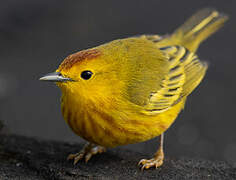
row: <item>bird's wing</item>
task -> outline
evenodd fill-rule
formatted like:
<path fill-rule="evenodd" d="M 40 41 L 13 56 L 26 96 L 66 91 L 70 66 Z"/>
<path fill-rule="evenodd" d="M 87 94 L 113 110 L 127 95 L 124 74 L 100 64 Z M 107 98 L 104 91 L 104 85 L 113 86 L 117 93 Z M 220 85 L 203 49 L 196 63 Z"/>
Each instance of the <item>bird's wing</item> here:
<path fill-rule="evenodd" d="M 155 114 L 163 112 L 167 110 L 180 101 L 184 97 L 191 93 L 195 88 L 199 84 L 203 77 L 207 68 L 207 65 L 199 60 L 197 56 L 189 51 L 185 48 L 181 46 L 170 46 L 159 49 L 168 57 L 169 64 L 168 69 L 168 73 L 164 77 L 161 83 L 161 88 L 157 91 L 151 93 L 149 99 L 148 103 L 144 106 L 144 114 Z"/>

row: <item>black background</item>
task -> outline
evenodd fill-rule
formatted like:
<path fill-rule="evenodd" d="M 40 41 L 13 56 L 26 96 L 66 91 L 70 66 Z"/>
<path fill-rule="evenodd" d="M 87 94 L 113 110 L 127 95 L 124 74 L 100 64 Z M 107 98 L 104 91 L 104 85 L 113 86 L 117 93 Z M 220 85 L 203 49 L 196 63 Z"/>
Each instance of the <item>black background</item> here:
<path fill-rule="evenodd" d="M 99 1 L 84 0 L 74 1 L 42 0 L 38 1 L 26 0 L 9 0 L 1 2 L 0 11 L 0 119 L 6 124 L 6 128 L 12 133 L 43 138 L 77 142 L 82 140 L 72 133 L 62 118 L 60 110 L 60 90 L 54 84 L 39 82 L 38 78 L 46 73 L 54 71 L 63 59 L 68 55 L 79 50 L 95 46 L 115 39 L 127 37 L 139 34 L 163 34 L 170 33 L 193 13 L 197 10 L 206 7 L 213 7 L 229 15 L 230 19 L 221 30 L 202 44 L 198 52 L 200 58 L 209 62 L 210 66 L 204 81 L 189 97 L 184 110 L 170 129 L 166 132 L 165 151 L 168 157 L 179 157 L 183 156 L 222 160 L 226 160 L 236 164 L 236 135 L 235 131 L 236 123 L 235 113 L 236 101 L 235 64 L 236 66 L 235 52 L 236 12 L 235 14 L 236 0 L 200 0 L 196 1 L 182 0 L 177 1 L 169 0 L 140 0 L 118 1 L 113 0 Z M 150 154 L 157 149 L 156 138 L 151 141 L 123 147 Z"/>

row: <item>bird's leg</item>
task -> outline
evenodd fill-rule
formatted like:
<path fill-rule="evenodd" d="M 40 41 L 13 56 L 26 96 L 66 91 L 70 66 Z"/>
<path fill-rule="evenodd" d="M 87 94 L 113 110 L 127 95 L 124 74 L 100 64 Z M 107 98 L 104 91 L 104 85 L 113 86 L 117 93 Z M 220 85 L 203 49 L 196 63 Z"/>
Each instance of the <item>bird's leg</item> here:
<path fill-rule="evenodd" d="M 159 141 L 159 147 L 153 158 L 149 160 L 145 159 L 140 160 L 138 165 L 142 165 L 142 170 L 147 169 L 151 168 L 149 167 L 153 167 L 157 168 L 160 167 L 163 163 L 164 157 L 163 146 L 164 138 L 164 134 L 165 133 L 161 134 Z"/>
<path fill-rule="evenodd" d="M 85 159 L 86 164 L 94 154 L 95 156 L 95 154 L 104 152 L 107 150 L 104 147 L 96 145 L 92 143 L 87 143 L 80 152 L 79 152 L 75 154 L 70 154 L 67 158 L 67 160 L 74 160 L 74 165 L 80 160 L 83 158 L 85 158 Z"/>

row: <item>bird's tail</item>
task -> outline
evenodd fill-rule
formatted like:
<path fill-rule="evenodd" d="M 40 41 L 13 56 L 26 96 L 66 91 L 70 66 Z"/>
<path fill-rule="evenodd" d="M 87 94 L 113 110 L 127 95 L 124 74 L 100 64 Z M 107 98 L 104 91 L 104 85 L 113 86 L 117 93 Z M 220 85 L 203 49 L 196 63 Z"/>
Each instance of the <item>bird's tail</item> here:
<path fill-rule="evenodd" d="M 225 22 L 228 18 L 228 16 L 217 11 L 213 9 L 206 8 L 201 10 L 197 12 L 191 17 L 173 33 L 171 37 L 172 42 L 176 42 L 178 44 L 182 45 L 190 50 L 190 51 L 195 52 L 201 42 L 208 38 L 211 34 L 215 33 L 218 29 L 222 27 Z"/>

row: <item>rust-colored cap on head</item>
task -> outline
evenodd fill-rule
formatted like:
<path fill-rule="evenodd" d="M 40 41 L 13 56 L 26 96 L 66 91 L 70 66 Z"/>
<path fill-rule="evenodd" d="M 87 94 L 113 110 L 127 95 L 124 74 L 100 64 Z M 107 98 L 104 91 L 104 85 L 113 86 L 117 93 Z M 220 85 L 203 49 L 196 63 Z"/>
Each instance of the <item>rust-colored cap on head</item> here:
<path fill-rule="evenodd" d="M 63 69 L 64 70 L 70 69 L 73 65 L 84 60 L 87 60 L 95 58 L 101 55 L 101 52 L 97 49 L 90 49 L 86 50 L 83 50 L 68 56 L 61 64 L 58 69 L 59 71 Z"/>

